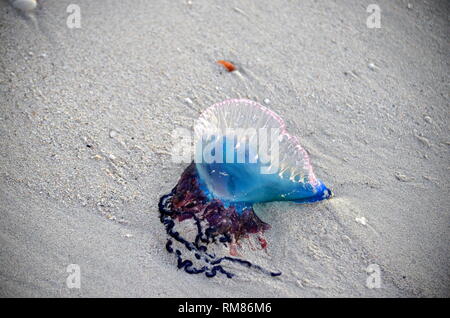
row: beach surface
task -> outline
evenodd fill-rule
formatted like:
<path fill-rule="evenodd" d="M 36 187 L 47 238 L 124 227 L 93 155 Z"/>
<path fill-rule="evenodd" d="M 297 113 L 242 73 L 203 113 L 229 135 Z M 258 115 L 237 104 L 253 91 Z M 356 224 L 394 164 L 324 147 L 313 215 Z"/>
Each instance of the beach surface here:
<path fill-rule="evenodd" d="M 450 6 L 448 1 L 376 1 L 381 11 L 380 29 L 367 27 L 368 7 L 374 0 L 322 1 L 250 1 L 42 0 L 33 12 L 21 13 L 4 0 L 0 4 L 0 296 L 28 297 L 359 297 L 450 297 L 449 101 L 450 97 Z M 252 261 L 283 272 L 280 277 L 270 277 L 245 268 L 235 268 L 236 277 L 188 275 L 176 267 L 176 259 L 164 249 L 167 236 L 159 219 L 158 199 L 171 190 L 187 165 L 171 162 L 173 143 L 172 132 L 179 127 L 191 130 L 202 109 L 229 98 L 247 98 L 262 103 L 279 114 L 310 155 L 317 176 L 336 193 L 333 199 L 310 205 L 279 202 L 255 206 L 258 215 L 273 227 L 264 234 L 269 244 L 267 254 L 249 253 Z M 80 266 L 81 288 L 67 288 L 68 265 Z M 74 3 L 80 8 L 80 29 L 68 22 L 68 5 Z M 228 74 L 216 61 L 224 59 L 234 62 L 240 70 Z M 366 284 L 373 268 L 379 268 L 380 286 Z"/>

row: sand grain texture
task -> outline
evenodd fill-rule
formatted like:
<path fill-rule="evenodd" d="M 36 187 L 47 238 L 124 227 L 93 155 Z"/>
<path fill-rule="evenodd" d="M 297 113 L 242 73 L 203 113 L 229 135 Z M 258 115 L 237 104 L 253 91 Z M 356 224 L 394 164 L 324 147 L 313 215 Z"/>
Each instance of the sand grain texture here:
<path fill-rule="evenodd" d="M 82 28 L 70 30 L 66 25 L 68 1 L 45 0 L 30 14 L 19 13 L 5 1 L 0 2 L 0 296 L 169 296 L 208 297 L 401 296 L 450 296 L 449 195 L 449 5 L 447 1 L 386 1 L 377 1 L 382 10 L 381 29 L 366 28 L 366 8 L 371 1 L 203 1 L 95 1 L 79 0 Z M 317 175 L 336 191 L 335 199 L 314 205 L 275 203 L 255 207 L 272 229 L 267 235 L 270 257 L 262 260 L 285 273 L 275 280 L 243 269 L 235 280 L 188 275 L 176 269 L 173 257 L 163 249 L 165 234 L 157 216 L 157 199 L 172 188 L 186 165 L 171 163 L 172 132 L 177 127 L 191 128 L 200 111 L 215 102 L 237 97 L 250 98 L 266 104 L 285 119 L 290 132 L 299 136 L 303 146 L 309 151 Z M 82 285 L 80 290 L 66 288 L 66 266 L 72 263 L 81 265 Z M 382 289 L 366 288 L 367 265 L 378 264 L 382 270 Z M 221 59 L 233 61 L 240 69 L 228 74 L 215 62 Z"/>

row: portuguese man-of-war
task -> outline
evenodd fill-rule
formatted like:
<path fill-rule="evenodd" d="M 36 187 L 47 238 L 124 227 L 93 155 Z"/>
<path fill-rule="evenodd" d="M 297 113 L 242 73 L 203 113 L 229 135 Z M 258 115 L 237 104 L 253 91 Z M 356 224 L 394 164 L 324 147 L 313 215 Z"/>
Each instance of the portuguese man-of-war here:
<path fill-rule="evenodd" d="M 261 234 L 271 227 L 259 218 L 253 208 L 253 204 L 274 201 L 291 201 L 299 203 L 314 202 L 330 198 L 332 193 L 314 174 L 308 155 L 296 137 L 290 135 L 286 130 L 284 122 L 276 113 L 257 103 L 246 99 L 234 99 L 215 104 L 202 112 L 194 127 L 195 136 L 194 143 L 195 150 L 194 161 L 186 168 L 177 184 L 170 193 L 162 196 L 159 203 L 160 219 L 164 226 L 169 237 L 166 244 L 167 251 L 176 255 L 178 268 L 192 274 L 204 273 L 208 278 L 220 273 L 230 278 L 234 276 L 227 268 L 226 263 L 233 263 L 257 270 L 272 276 L 280 276 L 281 272 L 273 272 L 236 256 L 235 246 L 244 238 L 255 235 L 264 249 L 268 245 Z M 208 248 L 213 244 L 222 244 L 230 247 L 230 256 L 219 257 Z M 195 234 L 189 233 L 183 234 L 176 226 L 190 219 L 195 225 Z M 192 259 L 185 258 L 187 253 L 193 255 Z"/>

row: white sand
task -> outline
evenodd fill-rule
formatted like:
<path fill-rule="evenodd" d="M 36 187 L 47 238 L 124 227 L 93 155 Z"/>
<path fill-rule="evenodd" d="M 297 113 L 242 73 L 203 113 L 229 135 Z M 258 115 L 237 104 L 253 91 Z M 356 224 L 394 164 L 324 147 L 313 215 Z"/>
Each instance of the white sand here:
<path fill-rule="evenodd" d="M 225 1 L 131 1 L 74 1 L 81 7 L 81 29 L 68 29 L 66 7 L 71 1 L 43 0 L 31 16 L 17 12 L 4 0 L 0 4 L 0 296 L 174 296 L 205 297 L 402 296 L 450 296 L 449 137 L 449 3 L 445 1 L 409 1 L 376 1 L 382 10 L 380 30 L 366 28 L 366 7 L 374 1 Z M 199 111 L 216 102 L 233 97 L 247 97 L 261 102 L 269 98 L 270 106 L 285 119 L 291 132 L 298 135 L 311 156 L 317 176 L 334 189 L 335 199 L 314 205 L 275 203 L 257 207 L 258 214 L 273 227 L 267 235 L 270 256 L 260 260 L 285 274 L 276 279 L 240 269 L 235 280 L 188 275 L 176 269 L 174 258 L 163 249 L 166 235 L 158 219 L 157 199 L 173 187 L 185 166 L 170 162 L 171 131 L 178 126 L 190 128 Z M 72 263 L 81 265 L 81 289 L 66 288 L 66 266 Z M 383 283 L 380 289 L 366 288 L 367 265 L 379 264 Z M 242 66 L 242 74 L 224 72 L 214 62 L 219 59 L 229 59 Z"/>

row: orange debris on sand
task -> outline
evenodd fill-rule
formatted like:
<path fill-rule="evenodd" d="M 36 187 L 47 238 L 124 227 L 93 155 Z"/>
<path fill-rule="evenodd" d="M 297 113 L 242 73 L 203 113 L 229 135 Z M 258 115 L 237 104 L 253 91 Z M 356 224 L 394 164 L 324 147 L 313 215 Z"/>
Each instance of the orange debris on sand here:
<path fill-rule="evenodd" d="M 217 63 L 220 64 L 226 68 L 228 72 L 232 72 L 236 70 L 236 66 L 230 62 L 228 61 L 222 60 L 218 60 Z"/>

